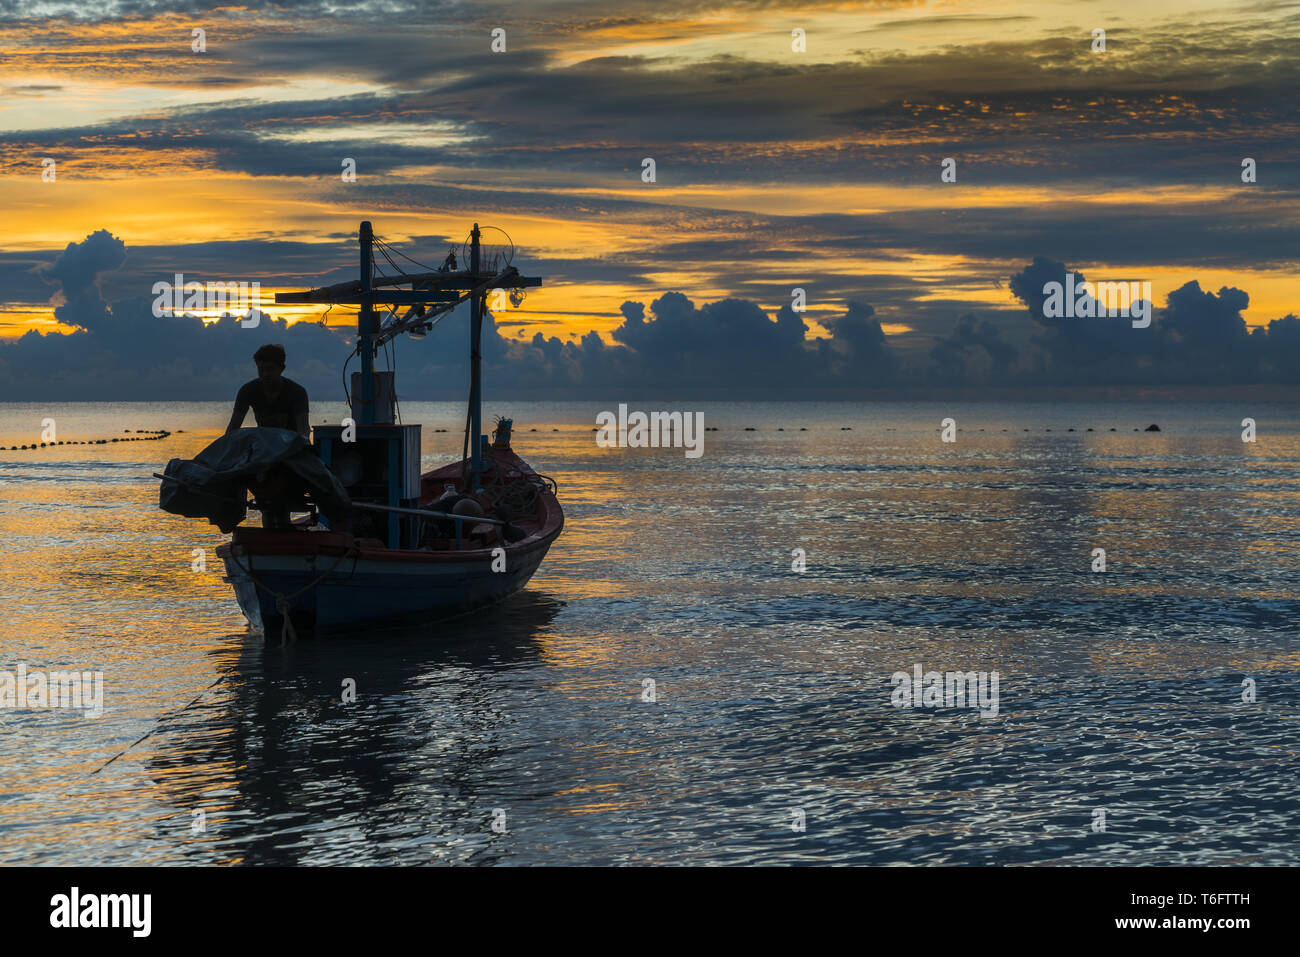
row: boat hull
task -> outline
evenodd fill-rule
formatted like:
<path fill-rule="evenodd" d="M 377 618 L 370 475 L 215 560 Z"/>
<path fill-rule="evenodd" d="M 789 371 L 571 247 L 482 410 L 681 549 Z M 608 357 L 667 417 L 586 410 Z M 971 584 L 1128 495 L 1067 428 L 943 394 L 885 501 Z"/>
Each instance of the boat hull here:
<path fill-rule="evenodd" d="M 273 641 L 287 635 L 277 594 L 285 598 L 294 635 L 357 629 L 367 625 L 433 622 L 496 604 L 525 587 L 549 550 L 550 540 L 540 540 L 532 548 L 512 549 L 501 572 L 491 570 L 502 563 L 487 552 L 467 553 L 464 559 L 420 563 L 401 558 L 388 559 L 355 554 L 268 554 L 229 544 L 218 549 L 239 605 L 253 630 Z"/>
<path fill-rule="evenodd" d="M 239 605 L 254 631 L 273 641 L 301 634 L 358 630 L 374 624 L 423 624 L 457 616 L 500 602 L 526 586 L 563 528 L 565 518 L 552 489 L 539 487 L 531 511 L 513 520 L 525 537 L 512 542 L 469 534 L 467 540 L 420 548 L 390 548 L 376 538 L 355 538 L 349 533 L 316 529 L 279 530 L 238 527 L 230 543 L 217 548 Z M 448 484 L 455 485 L 464 463 L 455 463 L 422 476 L 421 506 L 430 507 Z M 506 446 L 489 451 L 497 471 L 518 482 L 536 483 L 537 475 Z"/>

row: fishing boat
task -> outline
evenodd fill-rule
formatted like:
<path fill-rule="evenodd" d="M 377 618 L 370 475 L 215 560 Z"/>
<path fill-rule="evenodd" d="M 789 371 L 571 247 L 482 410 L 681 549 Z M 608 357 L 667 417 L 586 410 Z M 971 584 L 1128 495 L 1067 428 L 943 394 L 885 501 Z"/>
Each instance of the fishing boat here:
<path fill-rule="evenodd" d="M 358 304 L 356 351 L 361 369 L 353 374 L 348 421 L 312 426 L 311 450 L 290 449 L 297 434 L 269 437 L 286 442 L 280 461 L 307 463 L 299 471 L 309 479 L 315 456 L 330 473 L 299 488 L 296 510 L 307 507 L 308 515 L 280 528 L 234 526 L 231 540 L 217 549 L 240 607 L 254 630 L 273 640 L 374 625 L 435 622 L 498 603 L 526 586 L 564 526 L 555 481 L 537 473 L 511 449 L 512 420 L 500 418 L 490 441 L 482 426 L 481 333 L 488 292 L 541 286 L 541 279 L 522 277 L 501 253 L 485 257 L 478 223 L 471 231 L 463 269 L 456 268 L 454 251 L 439 270 L 377 276 L 374 259 L 376 244 L 391 264 L 390 247 L 375 237 L 370 221 L 360 223 L 360 279 L 304 292 L 276 294 L 276 303 Z M 396 422 L 394 373 L 375 370 L 377 352 L 401 334 L 421 338 L 456 308 L 468 302 L 470 326 L 470 391 L 462 459 L 425 473 L 420 472 L 421 425 Z M 261 500 L 268 485 L 251 482 L 254 508 L 270 509 L 272 503 Z M 165 477 L 184 485 L 186 473 L 172 462 Z M 286 431 L 261 429 L 240 432 L 274 433 Z"/>

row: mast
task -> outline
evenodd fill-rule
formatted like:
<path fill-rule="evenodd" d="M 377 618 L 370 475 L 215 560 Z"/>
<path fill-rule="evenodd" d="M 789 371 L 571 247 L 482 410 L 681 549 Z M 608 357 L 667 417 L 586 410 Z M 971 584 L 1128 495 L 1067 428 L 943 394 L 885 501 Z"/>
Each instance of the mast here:
<path fill-rule="evenodd" d="M 471 388 L 470 392 L 471 444 L 471 467 L 469 492 L 477 490 L 480 484 L 482 470 L 481 375 L 481 337 L 483 293 L 475 291 L 471 293 Z M 480 257 L 480 228 L 475 222 L 471 235 L 470 269 L 471 281 L 476 283 L 479 279 Z"/>
<path fill-rule="evenodd" d="M 360 251 L 360 308 L 358 316 L 358 347 L 361 357 L 361 425 L 374 425 L 375 401 L 374 356 L 375 352 L 374 334 L 373 281 L 373 232 L 371 221 L 362 221 L 359 228 Z"/>
<path fill-rule="evenodd" d="M 471 235 L 471 250 L 468 270 L 427 272 L 375 279 L 373 252 L 375 241 L 371 221 L 362 221 L 359 230 L 360 262 L 359 281 L 345 282 L 301 292 L 275 293 L 276 304 L 358 304 L 357 349 L 361 357 L 361 408 L 359 425 L 374 425 L 376 381 L 374 359 L 380 346 L 402 333 L 431 325 L 434 320 L 469 301 L 471 316 L 471 387 L 466 436 L 473 446 L 466 452 L 471 490 L 479 486 L 483 470 L 481 343 L 485 298 L 489 289 L 521 289 L 541 286 L 542 279 L 521 276 L 513 266 L 506 266 L 498 272 L 481 275 L 480 227 L 475 222 Z M 375 305 L 420 307 L 419 312 L 410 312 L 402 319 L 380 329 Z M 410 289 L 392 289 L 398 285 L 408 285 Z"/>

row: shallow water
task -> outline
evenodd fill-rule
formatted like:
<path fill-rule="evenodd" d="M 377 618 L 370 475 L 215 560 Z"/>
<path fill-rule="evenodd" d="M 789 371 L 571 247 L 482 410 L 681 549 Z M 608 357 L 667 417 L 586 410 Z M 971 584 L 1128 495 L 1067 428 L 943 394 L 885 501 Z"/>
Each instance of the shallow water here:
<path fill-rule="evenodd" d="M 591 431 L 600 405 L 583 402 L 488 406 L 515 416 L 515 450 L 559 483 L 568 525 L 526 593 L 490 612 L 454 623 L 269 649 L 249 637 L 212 549 L 224 539 L 210 525 L 159 513 L 153 470 L 197 451 L 225 426 L 225 403 L 0 405 L 0 443 L 39 442 L 42 417 L 54 417 L 60 440 L 122 435 L 122 429 L 185 429 L 162 441 L 0 452 L 0 669 L 84 669 L 104 672 L 105 713 L 0 709 L 0 863 L 865 863 L 1285 864 L 1300 852 L 1300 783 L 1296 775 L 1300 626 L 1300 432 L 1296 407 L 1144 404 L 692 404 L 712 427 L 699 460 L 676 449 L 598 449 Z M 892 707 L 890 675 L 926 669 L 998 672 L 1000 712 Z M 424 422 L 427 466 L 459 457 L 460 405 L 406 403 L 407 420 Z M 1259 442 L 1241 442 L 1241 418 L 1258 420 Z M 962 430 L 951 445 L 938 439 L 946 415 Z M 1106 549 L 1107 571 L 1091 572 L 1093 548 Z M 344 680 L 356 681 L 357 702 L 341 703 Z M 806 550 L 806 572 L 791 571 L 794 548 Z M 1242 702 L 1243 678 L 1254 679 L 1257 701 Z M 206 571 L 192 571 L 194 548 L 206 550 Z M 317 407 L 316 417 L 338 421 L 342 408 Z M 642 701 L 645 679 L 654 680 L 657 701 Z M 504 810 L 505 833 L 493 832 L 494 810 Z"/>

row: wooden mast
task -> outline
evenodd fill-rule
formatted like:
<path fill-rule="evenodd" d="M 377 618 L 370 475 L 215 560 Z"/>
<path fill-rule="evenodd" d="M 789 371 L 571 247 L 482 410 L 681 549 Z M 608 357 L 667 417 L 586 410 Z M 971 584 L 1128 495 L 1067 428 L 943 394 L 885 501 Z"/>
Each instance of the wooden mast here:
<path fill-rule="evenodd" d="M 466 491 L 473 492 L 479 489 L 483 464 L 482 459 L 481 358 L 481 339 L 483 292 L 475 291 L 471 293 L 470 309 L 471 313 L 471 387 L 470 391 L 471 453 L 470 485 Z M 480 228 L 475 222 L 471 233 L 470 272 L 473 283 L 480 282 Z"/>
<path fill-rule="evenodd" d="M 360 225 L 359 235 L 360 245 L 360 308 L 358 316 L 358 347 L 361 357 L 361 425 L 374 425 L 376 399 L 374 371 L 375 344 L 374 340 L 373 259 L 373 229 L 370 221 L 363 221 Z"/>

